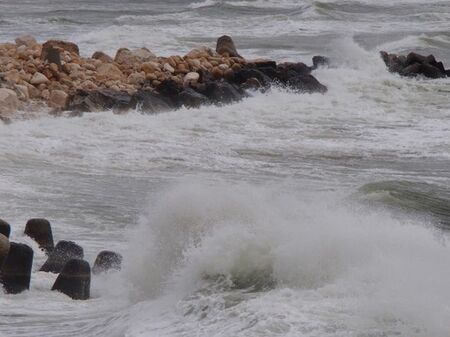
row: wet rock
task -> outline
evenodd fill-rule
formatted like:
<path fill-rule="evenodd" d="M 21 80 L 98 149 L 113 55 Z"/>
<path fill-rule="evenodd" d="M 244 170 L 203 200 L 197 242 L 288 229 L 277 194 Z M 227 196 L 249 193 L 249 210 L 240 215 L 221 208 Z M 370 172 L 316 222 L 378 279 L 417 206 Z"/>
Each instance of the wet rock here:
<path fill-rule="evenodd" d="M 116 111 L 124 111 L 133 108 L 132 101 L 132 97 L 129 93 L 112 89 L 98 89 L 96 90 L 77 90 L 73 95 L 69 96 L 67 107 L 68 110 L 82 112 L 89 112 L 109 110 L 112 109 Z"/>
<path fill-rule="evenodd" d="M 316 55 L 318 56 L 313 56 L 312 60 L 313 64 L 312 69 L 314 70 L 320 67 L 328 67 L 330 63 L 330 59 L 324 56 Z"/>
<path fill-rule="evenodd" d="M 299 63 L 295 63 L 285 62 L 287 63 L 282 63 L 277 66 L 277 73 L 276 77 L 280 82 L 285 84 L 291 78 L 293 78 L 299 76 L 309 75 L 311 72 L 311 68 L 306 65 L 305 64 L 300 62 Z"/>
<path fill-rule="evenodd" d="M 200 74 L 196 72 L 190 72 L 185 75 L 183 80 L 184 84 L 194 84 L 198 82 L 200 78 Z"/>
<path fill-rule="evenodd" d="M 225 81 L 217 81 L 213 82 L 207 82 L 204 89 L 201 93 L 214 103 L 217 104 L 228 104 L 239 101 L 246 96 L 245 92 L 239 87 L 229 83 Z"/>
<path fill-rule="evenodd" d="M 446 77 L 445 70 L 443 71 L 436 67 L 430 64 L 426 63 L 425 63 L 421 65 L 420 69 L 420 73 L 426 77 L 434 79 Z"/>
<path fill-rule="evenodd" d="M 247 90 L 258 90 L 263 87 L 259 80 L 258 79 L 253 77 L 254 78 L 249 78 L 247 81 L 242 84 L 242 87 Z"/>
<path fill-rule="evenodd" d="M 390 54 L 381 50 L 380 54 L 382 58 L 391 73 L 392 72 L 397 73 L 403 76 L 412 77 L 421 75 L 430 78 L 436 79 L 448 76 L 442 62 L 438 62 L 433 55 L 424 56 L 413 52 L 410 53 L 406 56 L 402 55 Z"/>
<path fill-rule="evenodd" d="M 48 45 L 44 50 L 43 48 L 41 55 L 41 59 L 45 62 L 49 64 L 56 64 L 59 70 L 63 69 L 62 68 L 61 58 L 60 49 L 56 48 L 51 45 Z"/>
<path fill-rule="evenodd" d="M 42 54 L 43 56 L 47 49 L 50 48 L 59 48 L 72 54 L 79 56 L 79 50 L 78 46 L 74 43 L 66 41 L 56 40 L 49 40 L 42 45 Z M 42 60 L 43 59 L 45 58 L 41 56 Z"/>
<path fill-rule="evenodd" d="M 261 84 L 264 86 L 269 86 L 270 84 L 273 80 L 268 76 L 261 71 L 257 69 L 251 69 L 253 68 L 248 69 L 244 68 L 234 72 L 234 83 L 241 84 L 245 83 L 246 82 L 250 79 L 252 78 L 256 78 L 259 82 Z"/>
<path fill-rule="evenodd" d="M 91 269 L 90 268 L 89 263 L 81 259 L 70 259 L 64 266 L 61 272 L 58 276 L 52 288 L 52 291 L 58 291 L 63 293 L 75 300 L 85 300 L 89 299 L 90 295 Z"/>
<path fill-rule="evenodd" d="M 99 60 L 104 63 L 112 63 L 114 61 L 110 56 L 103 52 L 99 51 L 98 51 L 94 53 L 91 58 Z"/>
<path fill-rule="evenodd" d="M 0 116 L 4 115 L 6 116 L 15 112 L 16 112 L 19 106 L 19 101 L 17 95 L 13 90 L 4 88 L 0 88 Z"/>
<path fill-rule="evenodd" d="M 218 41 L 217 39 L 216 52 L 219 54 L 230 57 L 237 57 L 241 58 L 237 51 L 233 41 L 231 37 L 226 35 L 219 37 Z"/>
<path fill-rule="evenodd" d="M 312 93 L 323 93 L 327 92 L 327 87 L 321 84 L 316 78 L 311 75 L 297 75 L 299 76 L 291 77 L 286 83 L 289 88 L 295 91 L 301 92 Z"/>
<path fill-rule="evenodd" d="M 67 262 L 72 259 L 83 259 L 84 255 L 83 248 L 75 243 L 76 242 L 62 240 L 57 243 L 54 249 L 49 256 L 47 260 L 44 264 L 39 271 L 56 273 L 60 273 Z"/>
<path fill-rule="evenodd" d="M 33 259 L 33 251 L 28 245 L 11 242 L 8 254 L 1 268 L 1 282 L 6 293 L 12 294 L 16 294 L 29 289 Z"/>
<path fill-rule="evenodd" d="M 11 230 L 11 228 L 10 224 L 5 221 L 1 219 L 0 220 L 0 234 L 2 234 L 9 238 Z"/>
<path fill-rule="evenodd" d="M 41 249 L 43 249 L 48 255 L 54 248 L 54 244 L 51 226 L 50 222 L 45 219 L 35 218 L 29 220 L 26 224 L 24 234 L 30 237 L 36 241 Z"/>
<path fill-rule="evenodd" d="M 8 237 L 2 234 L 0 234 L 0 269 L 2 265 L 8 254 L 10 247 L 10 243 Z"/>
<path fill-rule="evenodd" d="M 97 256 L 92 269 L 93 274 L 97 274 L 106 272 L 110 270 L 120 270 L 122 261 L 122 255 L 112 251 L 101 251 Z"/>
<path fill-rule="evenodd" d="M 191 88 L 186 88 L 181 92 L 179 94 L 179 100 L 183 106 L 187 107 L 188 108 L 197 108 L 208 103 L 209 101 L 207 97 L 198 92 Z"/>
<path fill-rule="evenodd" d="M 167 103 L 171 106 L 176 108 L 181 106 L 181 103 L 179 99 L 179 94 L 183 91 L 183 87 L 181 86 L 175 81 L 171 79 L 168 79 L 163 81 L 157 86 L 157 90 L 164 99 L 166 103 Z"/>
<path fill-rule="evenodd" d="M 154 113 L 158 113 L 170 110 L 171 108 L 161 96 L 153 91 L 149 90 L 140 90 L 134 94 L 132 98 L 132 103 L 129 105 L 134 106 L 138 109 L 143 112 L 152 114 Z"/>

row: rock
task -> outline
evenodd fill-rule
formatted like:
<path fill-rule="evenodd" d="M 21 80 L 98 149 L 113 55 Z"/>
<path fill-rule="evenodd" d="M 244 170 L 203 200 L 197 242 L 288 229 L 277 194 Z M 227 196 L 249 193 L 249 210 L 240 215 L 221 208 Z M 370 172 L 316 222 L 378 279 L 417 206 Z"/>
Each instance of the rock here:
<path fill-rule="evenodd" d="M 139 62 L 145 62 L 150 61 L 156 59 L 156 55 L 152 53 L 149 49 L 145 48 L 140 48 L 132 51 L 131 53 L 134 59 Z"/>
<path fill-rule="evenodd" d="M 145 73 L 141 72 L 143 73 L 133 73 L 129 75 L 127 80 L 129 84 L 130 83 L 136 85 L 141 86 L 143 85 L 146 79 Z"/>
<path fill-rule="evenodd" d="M 417 63 L 416 63 L 409 65 L 398 71 L 399 74 L 403 76 L 412 77 L 417 76 L 421 71 L 421 64 Z"/>
<path fill-rule="evenodd" d="M 216 50 L 217 53 L 226 56 L 233 57 L 237 57 L 241 58 L 237 51 L 233 41 L 231 37 L 225 35 L 220 37 L 217 41 Z"/>
<path fill-rule="evenodd" d="M 132 97 L 129 93 L 112 89 L 98 89 L 96 90 L 78 90 L 73 94 L 69 96 L 67 108 L 69 110 L 79 112 L 89 112 L 109 110 L 112 109 L 118 111 L 123 111 L 135 107 L 132 103 Z"/>
<path fill-rule="evenodd" d="M 26 224 L 24 234 L 30 237 L 36 241 L 41 249 L 43 249 L 48 255 L 54 248 L 54 244 L 51 226 L 50 222 L 45 219 L 35 218 L 29 220 Z"/>
<path fill-rule="evenodd" d="M 175 70 L 169 63 L 165 63 L 163 67 L 164 69 L 165 70 L 171 73 L 174 73 L 175 71 Z"/>
<path fill-rule="evenodd" d="M 20 100 L 27 101 L 29 100 L 30 96 L 28 87 L 25 85 L 15 85 L 15 88 L 18 94 L 19 94 L 18 97 Z"/>
<path fill-rule="evenodd" d="M 312 69 L 314 70 L 320 67 L 329 66 L 330 62 L 329 58 L 322 56 L 313 56 L 312 60 L 313 64 L 313 65 Z"/>
<path fill-rule="evenodd" d="M 58 71 L 62 69 L 61 56 L 61 52 L 59 48 L 56 48 L 51 45 L 49 45 L 44 49 L 43 47 L 41 54 L 41 59 L 45 62 L 49 64 L 54 64 L 58 67 Z"/>
<path fill-rule="evenodd" d="M 427 57 L 413 52 L 412 52 L 408 54 L 406 58 L 406 66 L 413 65 L 411 64 L 417 63 L 421 64 L 427 62 Z M 431 54 L 430 56 L 432 56 Z M 434 57 L 433 58 L 434 60 Z"/>
<path fill-rule="evenodd" d="M 69 260 L 74 259 L 83 259 L 84 255 L 83 248 L 75 243 L 76 242 L 62 240 L 57 243 L 54 249 L 49 256 L 47 260 L 44 264 L 39 271 L 56 273 L 60 273 L 64 266 Z"/>
<path fill-rule="evenodd" d="M 142 112 L 148 113 L 150 114 L 157 113 L 170 110 L 171 108 L 162 97 L 158 94 L 152 91 L 148 90 L 140 90 L 134 94 L 132 100 L 132 106 L 134 106 Z"/>
<path fill-rule="evenodd" d="M 106 79 L 118 80 L 122 79 L 124 75 L 123 74 L 121 70 L 116 66 L 114 64 L 108 63 L 102 63 L 97 69 L 97 74 L 99 78 Z"/>
<path fill-rule="evenodd" d="M 420 69 L 420 73 L 426 77 L 434 79 L 446 77 L 445 70 L 443 73 L 441 70 L 431 64 L 425 63 L 421 65 Z"/>
<path fill-rule="evenodd" d="M 131 52 L 129 49 L 125 48 L 120 48 L 116 53 L 114 60 L 114 62 L 121 64 L 126 62 L 126 61 L 130 60 L 131 56 Z"/>
<path fill-rule="evenodd" d="M 0 116 L 5 115 L 11 114 L 17 111 L 17 110 L 19 106 L 19 101 L 16 93 L 12 90 L 4 88 L 0 88 Z"/>
<path fill-rule="evenodd" d="M 309 75 L 311 72 L 311 68 L 309 67 L 305 64 L 301 62 L 296 63 L 286 62 L 282 63 L 277 66 L 277 78 L 283 83 L 287 82 L 291 77 L 295 77 L 301 75 Z"/>
<path fill-rule="evenodd" d="M 321 84 L 316 78 L 311 75 L 297 75 L 299 76 L 291 77 L 286 83 L 289 88 L 295 91 L 301 92 L 312 93 L 323 93 L 327 92 L 327 87 Z"/>
<path fill-rule="evenodd" d="M 68 99 L 68 94 L 61 90 L 52 90 L 49 98 L 48 105 L 51 107 L 59 109 L 65 109 Z"/>
<path fill-rule="evenodd" d="M 211 82 L 206 83 L 205 88 L 201 93 L 214 103 L 219 104 L 227 104 L 241 100 L 245 95 L 245 94 L 240 88 L 233 85 L 225 81 L 217 81 Z"/>
<path fill-rule="evenodd" d="M 183 91 L 178 94 L 178 100 L 182 103 L 180 104 L 188 108 L 197 108 L 208 103 L 210 103 L 209 102 L 208 98 L 204 95 L 200 93 L 197 92 L 191 88 L 185 88 Z"/>
<path fill-rule="evenodd" d="M 63 293 L 75 300 L 85 300 L 89 299 L 90 295 L 90 291 L 91 273 L 89 263 L 81 259 L 70 259 L 64 266 L 60 274 L 57 278 L 52 288 L 52 291 L 58 291 Z"/>
<path fill-rule="evenodd" d="M 46 50 L 51 47 L 55 48 L 59 48 L 72 54 L 79 56 L 79 50 L 78 46 L 74 43 L 65 41 L 57 40 L 49 40 L 42 45 L 42 53 L 45 53 Z M 42 56 L 40 58 L 44 59 Z"/>
<path fill-rule="evenodd" d="M 38 44 L 37 43 L 36 39 L 33 36 L 27 35 L 24 36 L 22 36 L 15 39 L 16 46 L 19 47 L 21 46 L 32 47 Z"/>
<path fill-rule="evenodd" d="M 110 56 L 103 52 L 99 51 L 98 51 L 94 53 L 91 58 L 94 59 L 100 60 L 103 63 L 112 63 L 114 61 Z"/>
<path fill-rule="evenodd" d="M 398 73 L 403 76 L 412 77 L 420 75 L 433 79 L 445 77 L 447 76 L 444 66 L 442 62 L 437 62 L 433 55 L 424 56 L 413 52 L 409 53 L 407 56 L 401 55 L 389 54 L 381 50 L 380 54 L 390 72 Z"/>
<path fill-rule="evenodd" d="M 0 269 L 2 265 L 8 254 L 10 247 L 10 243 L 8 237 L 2 234 L 0 234 Z"/>
<path fill-rule="evenodd" d="M 156 89 L 161 95 L 164 99 L 166 103 L 175 108 L 177 108 L 181 106 L 181 102 L 179 100 L 179 94 L 183 89 L 183 87 L 178 84 L 178 83 L 171 79 L 168 79 L 163 81 L 158 85 Z"/>
<path fill-rule="evenodd" d="M 16 294 L 29 289 L 33 259 L 33 251 L 28 245 L 11 242 L 8 254 L 1 268 L 1 282 L 6 293 L 12 294 Z"/>
<path fill-rule="evenodd" d="M 198 82 L 200 78 L 200 74 L 196 72 L 190 72 L 185 75 L 183 80 L 184 82 L 184 84 L 194 84 Z"/>
<path fill-rule="evenodd" d="M 259 80 L 256 78 L 252 77 L 245 81 L 242 85 L 243 88 L 247 90 L 258 90 L 262 87 L 263 87 Z"/>
<path fill-rule="evenodd" d="M 97 256 L 92 269 L 93 274 L 97 274 L 109 271 L 110 270 L 120 270 L 121 268 L 122 259 L 122 255 L 112 251 L 101 251 Z"/>
<path fill-rule="evenodd" d="M 39 72 L 36 72 L 33 76 L 30 81 L 31 84 L 36 85 L 44 84 L 50 81 L 49 80 L 44 74 L 43 74 Z"/>
<path fill-rule="evenodd" d="M 146 62 L 141 64 L 141 70 L 145 72 L 146 74 L 153 73 L 157 71 L 160 71 L 160 67 L 159 63 L 155 62 Z"/>
<path fill-rule="evenodd" d="M 247 67 L 252 68 L 258 68 L 256 69 L 263 68 L 271 68 L 276 69 L 277 65 L 275 61 L 266 59 L 256 59 L 254 60 L 248 60 L 247 63 Z"/>
<path fill-rule="evenodd" d="M 5 221 L 1 219 L 0 220 L 0 234 L 2 234 L 9 238 L 11 230 L 11 228 L 10 224 Z"/>
<path fill-rule="evenodd" d="M 256 78 L 259 82 L 261 84 L 266 87 L 269 86 L 272 81 L 272 79 L 259 70 L 257 69 L 249 68 L 251 69 L 244 68 L 239 70 L 234 73 L 234 82 L 238 84 L 242 84 L 246 82 L 250 79 L 252 78 Z"/>

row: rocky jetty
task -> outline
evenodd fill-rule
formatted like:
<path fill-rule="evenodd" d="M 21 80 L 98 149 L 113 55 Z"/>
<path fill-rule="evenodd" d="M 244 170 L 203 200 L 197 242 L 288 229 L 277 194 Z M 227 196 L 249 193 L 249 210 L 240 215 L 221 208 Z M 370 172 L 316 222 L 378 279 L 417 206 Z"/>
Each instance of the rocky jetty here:
<path fill-rule="evenodd" d="M 53 40 L 40 44 L 32 36 L 23 36 L 10 43 L 0 44 L 0 118 L 5 120 L 13 116 L 18 109 L 26 111 L 37 105 L 48 106 L 56 112 L 65 111 L 83 112 L 110 109 L 120 112 L 136 108 L 152 113 L 182 107 L 196 107 L 202 104 L 225 104 L 239 100 L 247 96 L 247 89 L 265 90 L 273 84 L 284 86 L 299 92 L 326 92 L 327 88 L 310 74 L 318 65 L 326 63 L 326 57 L 315 57 L 314 65 L 310 67 L 302 63 L 277 63 L 271 60 L 246 60 L 238 53 L 231 37 L 223 36 L 218 39 L 216 50 L 205 47 L 192 50 L 184 56 L 159 57 L 146 48 L 133 49 L 120 48 L 113 58 L 101 51 L 96 52 L 90 57 L 82 57 L 77 45 L 70 42 Z"/>
<path fill-rule="evenodd" d="M 445 69 L 443 63 L 439 61 L 432 55 L 425 56 L 412 52 L 407 55 L 390 54 L 381 50 L 380 54 L 390 72 L 397 73 L 403 76 L 414 77 L 421 75 L 425 77 L 434 79 L 447 77 L 450 76 L 450 69 Z"/>

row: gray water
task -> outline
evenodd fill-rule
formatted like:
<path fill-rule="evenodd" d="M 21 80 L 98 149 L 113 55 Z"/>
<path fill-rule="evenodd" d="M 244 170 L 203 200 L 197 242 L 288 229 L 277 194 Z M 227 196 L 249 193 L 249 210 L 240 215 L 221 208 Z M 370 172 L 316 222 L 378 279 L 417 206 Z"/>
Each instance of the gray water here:
<path fill-rule="evenodd" d="M 76 42 L 86 57 L 98 49 L 113 55 L 119 47 L 147 47 L 158 55 L 182 54 L 199 45 L 214 47 L 217 36 L 231 34 L 241 55 L 310 63 L 311 55 L 329 55 L 334 67 L 316 71 L 315 76 L 330 89 L 326 94 L 299 95 L 277 88 L 229 106 L 179 110 L 152 116 L 138 111 L 119 116 L 107 111 L 76 118 L 55 118 L 36 111 L 31 119 L 18 119 L 8 125 L 0 125 L 0 216 L 14 225 L 12 238 L 32 245 L 36 254 L 31 290 L 20 295 L 0 295 L 0 335 L 9 336 L 407 336 L 449 336 L 450 266 L 447 231 L 450 208 L 450 80 L 405 79 L 387 72 L 377 51 L 432 53 L 450 68 L 450 5 L 444 1 L 225 1 L 42 1 L 8 1 L 0 1 L 0 42 L 13 41 L 17 35 L 32 33 L 40 42 L 53 37 Z M 91 301 L 79 302 L 49 290 L 55 277 L 37 271 L 46 258 L 33 241 L 22 235 L 24 224 L 31 217 L 47 217 L 52 223 L 55 240 L 68 239 L 81 243 L 90 264 L 101 249 L 115 249 L 125 256 L 123 271 L 93 278 Z"/>

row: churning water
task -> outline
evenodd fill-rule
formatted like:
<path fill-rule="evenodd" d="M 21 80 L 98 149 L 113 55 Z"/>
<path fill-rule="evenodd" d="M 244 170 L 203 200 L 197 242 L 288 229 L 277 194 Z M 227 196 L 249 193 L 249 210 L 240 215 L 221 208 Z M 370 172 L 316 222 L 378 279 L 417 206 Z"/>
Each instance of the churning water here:
<path fill-rule="evenodd" d="M 276 88 L 233 105 L 180 110 L 149 116 L 139 111 L 120 116 L 107 111 L 76 118 L 52 118 L 36 112 L 36 117 L 0 126 L 0 216 L 14 225 L 12 238 L 32 245 L 35 251 L 35 271 L 46 258 L 22 232 L 27 218 L 44 216 L 52 221 L 55 240 L 66 239 L 81 243 L 91 264 L 100 249 L 119 250 L 125 256 L 123 271 L 93 278 L 91 301 L 73 301 L 61 294 L 50 291 L 54 276 L 34 271 L 30 291 L 17 295 L 0 294 L 0 336 L 32 336 L 160 336 L 265 336 L 446 337 L 450 336 L 450 250 L 447 243 L 450 220 L 450 80 L 405 79 L 387 72 L 377 51 L 432 53 L 450 67 L 450 4 L 446 1 L 405 0 L 401 1 L 296 1 L 292 0 L 204 1 L 4 0 L 0 2 L 0 41 L 10 41 L 20 34 L 32 33 L 40 40 L 59 38 L 75 41 L 86 56 L 99 49 L 112 54 L 120 47 L 147 47 L 158 55 L 183 54 L 197 45 L 213 46 L 218 35 L 232 35 L 241 54 L 247 57 L 269 57 L 281 61 L 309 61 L 313 54 L 329 55 L 334 67 L 316 71 L 315 76 L 330 89 L 326 94 L 299 95 Z"/>

